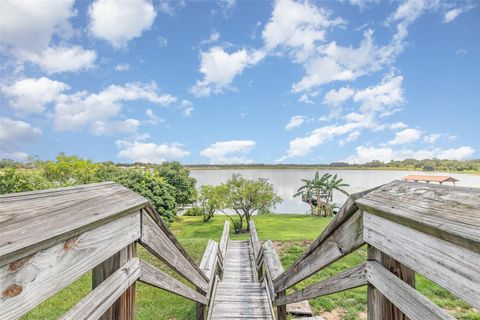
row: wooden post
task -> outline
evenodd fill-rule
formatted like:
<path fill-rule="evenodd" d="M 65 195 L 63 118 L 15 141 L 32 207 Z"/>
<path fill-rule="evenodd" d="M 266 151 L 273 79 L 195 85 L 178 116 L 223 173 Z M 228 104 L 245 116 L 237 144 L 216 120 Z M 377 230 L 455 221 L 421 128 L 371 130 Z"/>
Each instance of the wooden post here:
<path fill-rule="evenodd" d="M 287 318 L 286 305 L 279 305 L 281 306 L 277 306 L 277 319 L 280 320 L 286 320 Z M 277 293 L 277 298 L 285 296 L 286 292 L 287 291 L 284 291 Z"/>
<path fill-rule="evenodd" d="M 369 284 L 367 293 L 368 297 L 368 320 L 409 320 L 401 311 L 379 292 L 376 288 Z M 412 287 L 415 288 L 415 272 L 411 269 L 405 266 L 369 244 L 368 249 L 368 256 L 367 260 L 372 261 L 376 261 Z"/>
<path fill-rule="evenodd" d="M 103 262 L 92 270 L 92 287 L 95 288 L 110 275 L 132 258 L 137 256 L 136 251 L 136 243 L 134 242 Z M 135 320 L 135 284 L 131 285 L 111 307 L 102 315 L 101 320 Z"/>
<path fill-rule="evenodd" d="M 206 318 L 206 307 L 204 304 L 197 302 L 196 305 L 196 320 L 205 320 Z M 204 295 L 204 291 L 197 287 L 197 292 L 202 293 L 200 294 Z"/>

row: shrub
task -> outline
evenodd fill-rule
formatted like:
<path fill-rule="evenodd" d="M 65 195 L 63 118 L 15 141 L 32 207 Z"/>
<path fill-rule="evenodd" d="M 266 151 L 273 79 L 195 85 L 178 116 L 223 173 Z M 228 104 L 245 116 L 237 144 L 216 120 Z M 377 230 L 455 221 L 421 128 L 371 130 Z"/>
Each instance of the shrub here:
<path fill-rule="evenodd" d="M 203 216 L 204 212 L 204 210 L 202 208 L 198 207 L 191 207 L 193 208 L 188 208 L 183 215 L 186 216 Z"/>

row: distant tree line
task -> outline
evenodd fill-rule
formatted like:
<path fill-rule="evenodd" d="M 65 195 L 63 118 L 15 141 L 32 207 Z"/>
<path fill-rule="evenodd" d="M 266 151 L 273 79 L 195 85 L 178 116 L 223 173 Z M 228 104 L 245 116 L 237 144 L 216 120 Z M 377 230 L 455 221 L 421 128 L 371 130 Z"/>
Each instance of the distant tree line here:
<path fill-rule="evenodd" d="M 193 203 L 196 198 L 195 179 L 189 175 L 189 170 L 177 162 L 167 162 L 159 165 L 143 166 L 137 166 L 127 169 L 118 166 L 111 162 L 98 163 L 61 153 L 57 156 L 55 161 L 40 161 L 36 160 L 19 166 L 16 162 L 5 160 L 1 162 L 3 169 L 0 173 L 0 194 L 29 191 L 107 181 L 114 181 L 148 198 L 165 222 L 169 223 L 173 221 L 176 215 L 178 207 Z"/>
<path fill-rule="evenodd" d="M 333 162 L 329 164 L 238 164 L 226 165 L 204 164 L 187 165 L 188 168 L 193 169 L 249 169 L 254 168 L 277 169 L 301 168 L 312 169 L 323 169 L 340 168 L 351 169 L 378 168 L 426 171 L 440 171 L 463 172 L 480 172 L 480 159 L 468 160 L 452 160 L 430 159 L 419 160 L 413 159 L 404 159 L 406 160 L 385 162 L 374 160 L 364 163 L 354 164 L 343 162 Z"/>

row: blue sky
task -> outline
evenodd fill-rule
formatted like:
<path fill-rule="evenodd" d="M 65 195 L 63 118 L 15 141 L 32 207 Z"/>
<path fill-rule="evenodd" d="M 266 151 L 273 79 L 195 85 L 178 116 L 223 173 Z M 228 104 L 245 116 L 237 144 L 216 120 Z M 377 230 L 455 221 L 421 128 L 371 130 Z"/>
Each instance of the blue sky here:
<path fill-rule="evenodd" d="M 217 2 L 145 1 L 118 2 L 107 0 L 83 1 L 0 1 L 0 104 L 0 156 L 19 160 L 36 155 L 43 159 L 53 159 L 60 151 L 99 161 L 134 162 L 159 162 L 171 159 L 186 163 L 325 163 L 336 161 L 362 163 L 376 159 L 386 161 L 410 158 L 432 158 L 463 159 L 480 158 L 480 40 L 480 7 L 475 1 L 383 1 L 377 0 L 309 1 L 221 1 Z"/>

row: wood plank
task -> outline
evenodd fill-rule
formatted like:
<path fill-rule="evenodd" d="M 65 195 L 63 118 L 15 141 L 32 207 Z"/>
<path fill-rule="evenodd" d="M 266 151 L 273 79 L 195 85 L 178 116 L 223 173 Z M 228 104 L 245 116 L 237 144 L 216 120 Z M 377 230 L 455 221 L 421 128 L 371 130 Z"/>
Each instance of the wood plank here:
<path fill-rule="evenodd" d="M 162 218 L 149 202 L 147 203 L 144 210 L 153 220 L 161 230 L 166 237 L 170 240 L 170 242 L 174 244 L 177 249 L 190 264 L 200 275 L 206 282 L 208 279 L 202 272 L 199 267 L 193 259 L 183 247 L 175 236 L 165 224 Z"/>
<path fill-rule="evenodd" d="M 185 254 L 181 251 L 177 245 L 178 242 L 174 243 L 164 232 L 149 214 L 142 213 L 142 228 L 141 243 L 147 250 L 165 263 L 189 281 L 207 293 L 208 287 L 208 280 L 201 270 L 188 259 Z"/>
<path fill-rule="evenodd" d="M 369 284 L 367 292 L 367 296 L 368 300 L 367 304 L 368 320 L 409 320 L 407 316 L 373 286 Z M 392 258 L 371 245 L 368 245 L 368 250 L 367 261 L 375 261 L 391 272 L 404 282 L 411 286 L 413 288 L 415 288 L 415 272 L 411 269 Z"/>
<path fill-rule="evenodd" d="M 253 220 L 250 220 L 249 224 L 250 232 L 250 240 L 252 245 L 254 257 L 255 262 L 256 261 L 260 254 L 261 248 L 260 241 L 259 241 L 255 225 Z"/>
<path fill-rule="evenodd" d="M 311 254 L 339 227 L 346 221 L 354 214 L 359 210 L 356 204 L 356 200 L 361 198 L 367 194 L 374 191 L 380 187 L 375 187 L 361 192 L 350 195 L 340 209 L 338 213 L 334 216 L 332 220 L 322 232 L 314 241 L 304 253 L 292 264 L 290 268 L 294 267 Z"/>
<path fill-rule="evenodd" d="M 6 319 L 17 318 L 74 281 L 103 261 L 136 240 L 140 238 L 140 213 L 136 213 L 121 218 L 84 233 L 65 242 L 40 251 L 26 259 L 6 265 L 0 268 L 0 292 L 4 293 L 0 300 L 0 312 Z M 5 296 L 5 292 L 9 292 L 9 288 L 17 288 L 10 294 Z"/>
<path fill-rule="evenodd" d="M 480 310 L 480 274 L 479 269 L 480 254 L 457 245 L 420 232 L 367 212 L 364 212 L 364 224 L 365 230 L 364 237 L 365 241 L 393 258 L 450 291 L 455 295 Z"/>
<path fill-rule="evenodd" d="M 140 262 L 138 258 L 133 258 L 118 269 L 113 273 L 85 297 L 74 307 L 67 312 L 61 319 L 66 320 L 92 320 L 101 318 L 102 316 L 115 302 L 122 295 L 131 287 L 140 276 Z M 132 317 L 128 318 L 124 316 L 120 315 L 113 319 L 133 319 Z"/>
<path fill-rule="evenodd" d="M 0 260 L 5 264 L 30 255 L 38 251 L 63 242 L 67 239 L 85 232 L 98 226 L 138 210 L 147 203 L 146 199 L 124 187 L 113 183 L 103 183 L 65 188 L 61 190 L 53 189 L 35 192 L 7 195 L 0 198 L 0 246 Z"/>
<path fill-rule="evenodd" d="M 454 319 L 452 316 L 419 293 L 413 288 L 375 261 L 367 261 L 367 280 L 381 292 L 385 297 L 391 301 L 405 314 L 412 320 L 419 319 L 417 320 L 450 319 Z"/>
<path fill-rule="evenodd" d="M 223 259 L 226 257 L 229 240 L 230 222 L 227 220 L 225 220 L 222 235 L 219 244 L 219 251 Z"/>
<path fill-rule="evenodd" d="M 276 303 L 277 305 L 281 305 L 293 303 L 311 299 L 317 297 L 327 295 L 362 286 L 367 284 L 367 280 L 365 275 L 366 263 L 363 263 L 352 268 L 332 276 L 315 284 L 309 286 L 301 290 L 280 298 L 277 298 Z"/>
<path fill-rule="evenodd" d="M 363 235 L 363 223 L 362 212 L 359 210 L 341 225 L 328 237 L 309 255 L 290 268 L 275 280 L 275 288 L 276 292 L 284 290 L 292 286 L 341 258 L 347 255 L 364 244 Z"/>
<path fill-rule="evenodd" d="M 159 270 L 150 264 L 142 260 L 140 263 L 140 281 L 145 283 L 167 291 L 191 300 L 198 302 L 202 304 L 207 304 L 207 298 L 203 295 L 197 292 L 176 279 L 170 276 Z"/>
<path fill-rule="evenodd" d="M 273 281 L 284 272 L 283 266 L 271 240 L 267 240 L 269 241 L 264 242 L 262 246 L 264 251 L 265 261 L 271 277 Z"/>
<path fill-rule="evenodd" d="M 137 256 L 136 251 L 136 242 L 129 245 L 101 263 L 92 270 L 92 290 L 97 287 L 106 279 L 120 268 L 126 263 Z M 101 316 L 100 320 L 134 319 L 135 313 L 135 283 L 132 283 L 132 285 L 124 291 L 125 291 L 113 305 Z"/>
<path fill-rule="evenodd" d="M 400 181 L 394 181 L 364 196 L 356 201 L 357 206 L 365 210 L 417 230 L 480 253 L 480 216 L 478 212 L 480 205 L 480 188 L 469 188 Z"/>
<path fill-rule="evenodd" d="M 213 277 L 216 271 L 217 267 L 217 260 L 218 244 L 214 241 L 210 239 L 207 244 L 205 251 L 200 264 L 199 267 L 205 275 L 209 280 L 213 279 Z"/>

